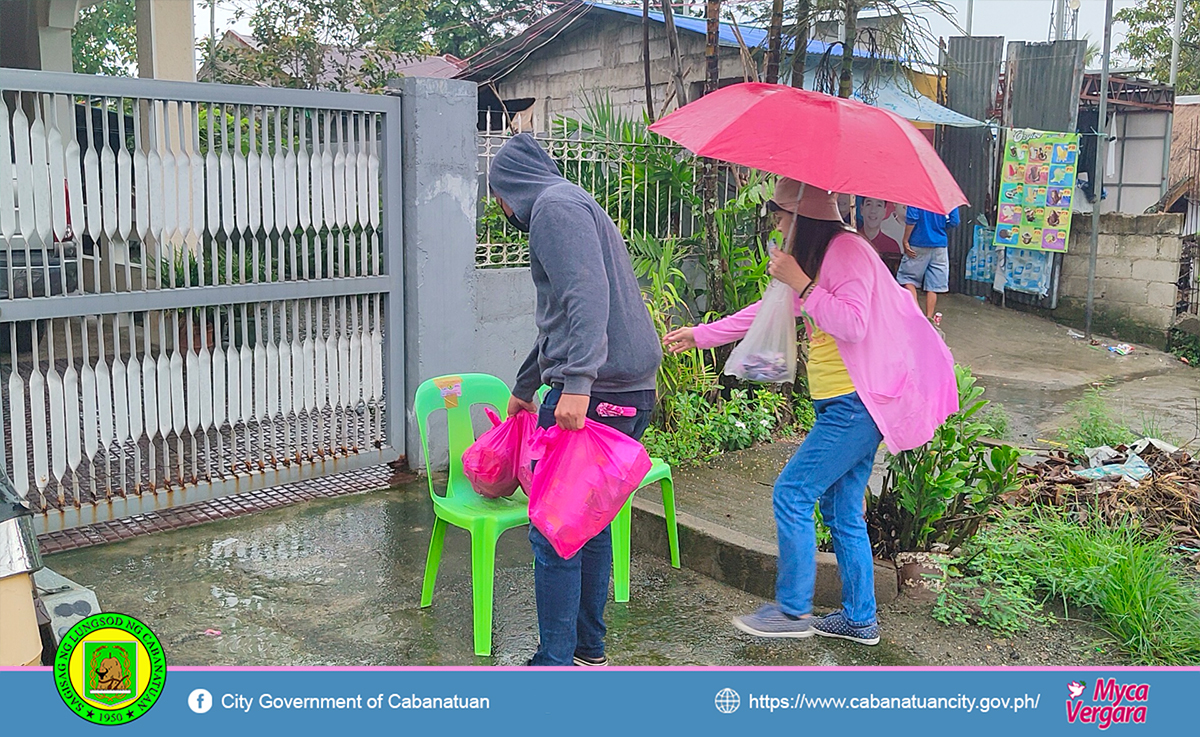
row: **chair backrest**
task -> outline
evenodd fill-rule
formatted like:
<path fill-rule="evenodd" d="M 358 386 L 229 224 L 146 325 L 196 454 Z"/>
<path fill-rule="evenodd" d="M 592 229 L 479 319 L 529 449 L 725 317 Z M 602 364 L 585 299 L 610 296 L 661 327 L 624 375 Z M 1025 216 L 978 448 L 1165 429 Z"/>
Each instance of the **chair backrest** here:
<path fill-rule="evenodd" d="M 508 402 L 511 394 L 507 384 L 492 375 L 471 373 L 436 377 L 425 381 L 418 388 L 414 401 L 414 411 L 418 424 L 431 495 L 435 495 L 429 449 L 429 419 L 435 412 L 446 411 L 449 443 L 449 481 L 446 493 L 450 497 L 458 481 L 465 480 L 462 465 L 462 454 L 476 441 L 470 407 L 481 404 L 494 407 L 502 420 L 506 419 Z"/>

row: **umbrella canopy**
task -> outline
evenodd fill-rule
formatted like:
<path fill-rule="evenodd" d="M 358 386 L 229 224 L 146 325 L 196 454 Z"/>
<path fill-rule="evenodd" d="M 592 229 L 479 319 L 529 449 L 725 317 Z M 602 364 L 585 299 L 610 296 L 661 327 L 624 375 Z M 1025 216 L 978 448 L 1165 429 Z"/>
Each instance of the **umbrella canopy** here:
<path fill-rule="evenodd" d="M 969 202 L 927 139 L 907 121 L 892 112 L 853 101 L 781 85 L 746 83 L 723 88 L 675 111 L 651 126 L 651 130 L 680 144 L 696 154 L 781 175 L 831 191 L 882 199 L 944 214 Z"/>

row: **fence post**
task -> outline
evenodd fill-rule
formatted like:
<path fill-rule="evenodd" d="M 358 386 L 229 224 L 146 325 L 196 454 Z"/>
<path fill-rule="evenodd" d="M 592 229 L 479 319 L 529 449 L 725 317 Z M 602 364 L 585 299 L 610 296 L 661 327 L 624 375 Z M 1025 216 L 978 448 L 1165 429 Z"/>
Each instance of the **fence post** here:
<path fill-rule="evenodd" d="M 386 303 L 383 355 L 385 383 L 385 442 L 398 453 L 405 453 L 407 401 L 409 395 L 405 380 L 405 282 L 403 200 L 406 191 L 400 173 L 402 169 L 403 114 L 401 99 L 392 99 L 393 108 L 383 116 L 382 147 L 382 167 L 384 174 L 381 185 L 383 243 L 381 250 L 383 272 L 389 280 Z"/>
<path fill-rule="evenodd" d="M 401 120 L 403 159 L 401 165 L 403 200 L 405 397 L 412 397 L 421 382 L 437 375 L 467 372 L 474 368 L 476 311 L 475 300 L 475 229 L 477 186 L 477 88 L 473 82 L 425 78 L 404 78 L 394 83 L 402 102 Z M 408 417 L 407 458 L 411 467 L 419 468 L 423 462 L 415 417 Z M 443 466 L 448 452 L 443 439 L 431 438 L 430 452 L 437 467 Z"/>

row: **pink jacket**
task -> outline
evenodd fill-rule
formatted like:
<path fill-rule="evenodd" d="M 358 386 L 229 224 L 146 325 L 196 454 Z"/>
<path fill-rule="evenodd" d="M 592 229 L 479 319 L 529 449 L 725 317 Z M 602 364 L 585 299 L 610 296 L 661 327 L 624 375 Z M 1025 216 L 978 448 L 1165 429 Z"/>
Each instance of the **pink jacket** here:
<path fill-rule="evenodd" d="M 796 296 L 795 315 L 807 312 L 819 328 L 833 337 L 854 386 L 892 453 L 919 447 L 929 441 L 948 416 L 959 409 L 956 379 L 950 352 L 908 292 L 899 286 L 868 241 L 853 232 L 836 236 L 830 244 L 820 272 L 820 282 L 803 302 Z M 735 314 L 706 325 L 695 326 L 694 336 L 698 347 L 709 348 L 744 338 L 760 305 L 756 303 Z"/>

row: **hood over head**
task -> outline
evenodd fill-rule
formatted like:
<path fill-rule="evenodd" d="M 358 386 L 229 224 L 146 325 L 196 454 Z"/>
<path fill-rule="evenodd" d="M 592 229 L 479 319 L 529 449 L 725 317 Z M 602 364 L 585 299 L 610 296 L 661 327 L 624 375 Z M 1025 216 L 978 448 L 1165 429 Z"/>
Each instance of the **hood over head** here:
<path fill-rule="evenodd" d="M 549 187 L 566 182 L 555 163 L 530 134 L 522 133 L 508 140 L 496 154 L 491 164 L 489 175 L 489 185 L 492 193 L 500 197 L 512 208 L 517 219 L 529 225 L 534 204 L 543 191 Z"/>

